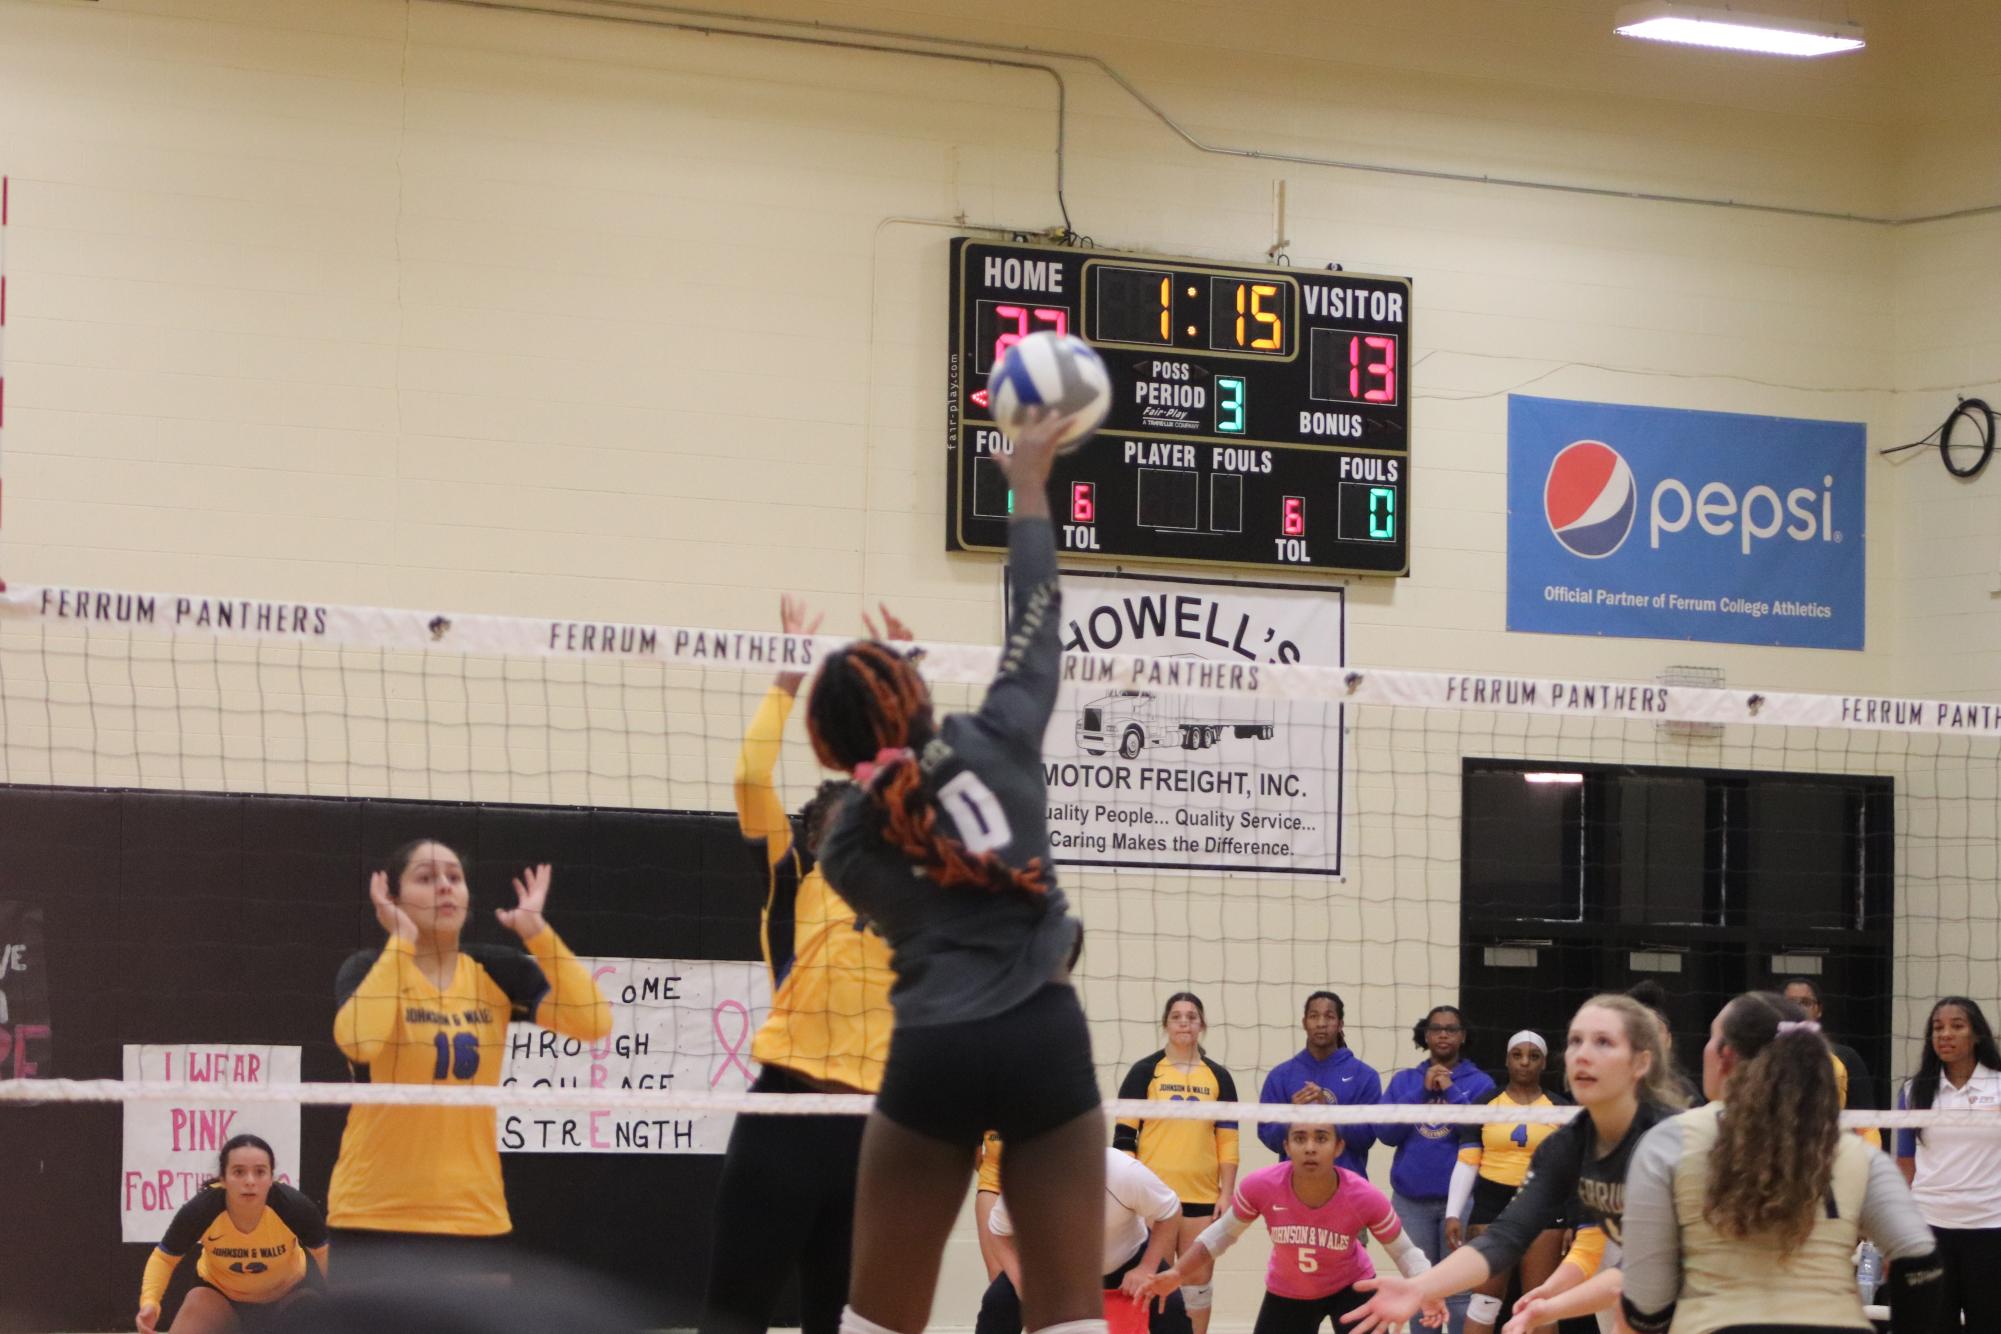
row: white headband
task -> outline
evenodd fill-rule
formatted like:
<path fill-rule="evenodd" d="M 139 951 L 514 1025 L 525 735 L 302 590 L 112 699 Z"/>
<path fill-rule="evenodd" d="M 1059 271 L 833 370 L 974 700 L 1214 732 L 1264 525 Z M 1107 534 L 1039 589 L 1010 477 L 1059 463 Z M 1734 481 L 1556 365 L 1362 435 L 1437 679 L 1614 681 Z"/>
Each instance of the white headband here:
<path fill-rule="evenodd" d="M 1547 1044 L 1539 1034 L 1529 1030 L 1523 1030 L 1514 1034 L 1508 1041 L 1507 1048 L 1511 1051 L 1515 1046 L 1525 1044 L 1533 1046 L 1547 1058 L 1548 1052 Z"/>

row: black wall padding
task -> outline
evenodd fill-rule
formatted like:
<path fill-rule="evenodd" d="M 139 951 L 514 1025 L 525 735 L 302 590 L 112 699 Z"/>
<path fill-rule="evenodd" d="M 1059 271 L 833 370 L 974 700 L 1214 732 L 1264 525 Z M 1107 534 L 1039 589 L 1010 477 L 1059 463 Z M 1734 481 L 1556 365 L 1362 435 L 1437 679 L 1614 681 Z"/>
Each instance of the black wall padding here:
<path fill-rule="evenodd" d="M 368 876 L 406 839 L 431 834 L 454 846 L 466 860 L 475 900 L 466 939 L 515 942 L 492 918 L 492 908 L 512 904 L 511 874 L 533 861 L 555 865 L 549 918 L 578 955 L 754 959 L 764 878 L 761 854 L 743 843 L 729 814 L 0 786 L 0 897 L 43 906 L 52 1033 L 42 1076 L 119 1078 L 122 1044 L 185 1042 L 301 1044 L 306 1080 L 345 1080 L 347 1069 L 331 1039 L 334 972 L 350 952 L 381 940 L 366 894 Z M 147 1248 L 118 1241 L 122 1114 L 116 1106 L 0 1108 L 0 1330 L 129 1330 Z M 638 1286 L 654 1303 L 653 1324 L 693 1325 L 707 1256 L 720 1156 L 506 1155 L 502 1161 L 519 1244 Z M 305 1109 L 300 1186 L 323 1204 L 345 1111 Z M 165 1311 L 171 1316 L 194 1265 L 182 1265 Z"/>

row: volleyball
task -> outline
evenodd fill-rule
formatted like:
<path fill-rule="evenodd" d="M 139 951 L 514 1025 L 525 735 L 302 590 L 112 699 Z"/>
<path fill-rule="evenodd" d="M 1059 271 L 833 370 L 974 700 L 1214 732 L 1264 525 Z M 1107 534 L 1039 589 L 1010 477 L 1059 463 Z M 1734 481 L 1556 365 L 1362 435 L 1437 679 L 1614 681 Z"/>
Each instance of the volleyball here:
<path fill-rule="evenodd" d="M 1003 435 L 1016 436 L 1029 408 L 1048 407 L 1067 420 L 1057 441 L 1058 453 L 1069 453 L 1089 438 L 1105 420 L 1112 398 L 1107 370 L 1097 353 L 1079 337 L 1045 331 L 1028 335 L 1012 345 L 992 371 L 988 382 L 990 410 Z"/>

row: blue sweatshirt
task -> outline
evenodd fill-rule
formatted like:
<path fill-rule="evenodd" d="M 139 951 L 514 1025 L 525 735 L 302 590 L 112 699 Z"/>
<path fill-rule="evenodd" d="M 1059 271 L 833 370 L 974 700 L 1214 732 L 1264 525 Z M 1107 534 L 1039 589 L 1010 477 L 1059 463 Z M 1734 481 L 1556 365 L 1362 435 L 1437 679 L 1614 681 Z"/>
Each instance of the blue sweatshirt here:
<path fill-rule="evenodd" d="M 1272 1070 L 1266 1077 L 1259 1100 L 1264 1103 L 1291 1104 L 1293 1094 L 1310 1082 L 1332 1092 L 1338 1105 L 1372 1105 L 1381 1101 L 1381 1083 L 1378 1073 L 1358 1060 L 1350 1048 L 1339 1046 L 1325 1062 L 1317 1061 L 1305 1050 Z M 1336 1163 L 1366 1178 L 1368 1151 L 1375 1141 L 1375 1127 L 1364 1124 L 1340 1126 L 1344 1147 Z M 1264 1144 L 1283 1159 L 1285 1155 L 1283 1146 L 1288 1126 L 1279 1122 L 1259 1125 L 1258 1134 Z"/>
<path fill-rule="evenodd" d="M 1459 1145 L 1458 1127 L 1452 1124 L 1384 1124 L 1375 1128 L 1378 1140 L 1397 1147 L 1390 1174 L 1393 1189 L 1410 1200 L 1441 1200 L 1447 1197 Z M 1472 1062 L 1462 1058 L 1452 1069 L 1452 1084 L 1446 1093 L 1427 1093 L 1424 1086 L 1430 1060 L 1395 1073 L 1380 1101 L 1385 1104 L 1420 1104 L 1429 1102 L 1457 1106 L 1481 1105 L 1497 1095 L 1496 1083 Z"/>

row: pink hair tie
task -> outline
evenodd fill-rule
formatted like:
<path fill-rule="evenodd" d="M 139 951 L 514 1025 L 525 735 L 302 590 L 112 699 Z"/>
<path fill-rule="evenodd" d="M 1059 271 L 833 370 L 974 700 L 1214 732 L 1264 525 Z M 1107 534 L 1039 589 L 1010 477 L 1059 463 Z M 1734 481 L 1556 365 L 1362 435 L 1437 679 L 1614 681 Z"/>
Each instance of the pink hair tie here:
<path fill-rule="evenodd" d="M 855 780 L 865 788 L 872 786 L 881 771 L 903 759 L 912 757 L 915 752 L 907 748 L 882 748 L 873 761 L 865 761 L 855 766 L 853 773 Z"/>
<path fill-rule="evenodd" d="M 1790 1021 L 1780 1020 L 1777 1026 L 1777 1035 L 1783 1035 L 1796 1031 L 1801 1031 L 1811 1033 L 1820 1033 L 1820 1025 L 1816 1022 L 1811 1020 L 1797 1021 Z"/>

